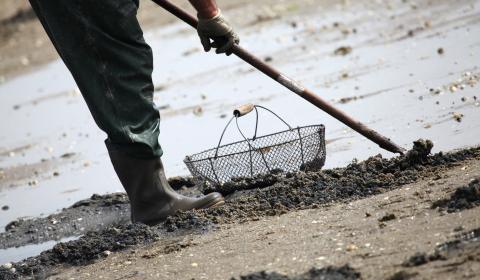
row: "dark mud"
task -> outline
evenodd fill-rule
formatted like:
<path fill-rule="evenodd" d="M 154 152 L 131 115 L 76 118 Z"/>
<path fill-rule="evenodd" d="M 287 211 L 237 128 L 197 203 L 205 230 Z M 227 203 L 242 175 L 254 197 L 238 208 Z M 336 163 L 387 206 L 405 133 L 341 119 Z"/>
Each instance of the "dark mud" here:
<path fill-rule="evenodd" d="M 36 18 L 34 11 L 30 8 L 26 9 L 22 9 L 18 10 L 15 14 L 10 17 L 0 20 L 0 35 L 3 39 L 7 39 L 9 37 L 20 28 L 19 24 L 27 22 L 32 20 Z"/>
<path fill-rule="evenodd" d="M 437 201 L 432 204 L 432 208 L 438 208 L 445 211 L 450 212 L 456 212 L 480 206 L 480 178 L 476 178 L 470 182 L 467 186 L 460 187 L 448 198 Z"/>
<path fill-rule="evenodd" d="M 415 273 L 410 273 L 403 270 L 397 272 L 388 278 L 386 279 L 391 280 L 406 280 L 411 279 L 418 275 L 418 273 L 414 272 Z"/>
<path fill-rule="evenodd" d="M 403 156 L 391 159 L 385 159 L 378 155 L 361 162 L 354 162 L 346 167 L 314 172 L 303 172 L 284 174 L 272 174 L 252 179 L 246 179 L 231 183 L 228 187 L 222 186 L 216 190 L 227 195 L 225 205 L 219 208 L 185 212 L 171 217 L 157 226 L 148 228 L 140 225 L 129 225 L 123 220 L 116 224 L 111 220 L 111 224 L 105 224 L 103 230 L 95 229 L 77 240 L 58 245 L 54 249 L 46 251 L 38 257 L 31 258 L 13 265 L 17 275 L 29 275 L 42 273 L 59 264 L 80 265 L 102 257 L 105 250 L 112 251 L 121 250 L 129 246 L 147 243 L 160 237 L 165 238 L 170 233 L 179 237 L 183 231 L 206 231 L 218 224 L 252 221 L 268 215 L 279 215 L 298 209 L 309 209 L 336 202 L 346 202 L 382 193 L 423 178 L 440 178 L 445 170 L 466 160 L 480 157 L 480 148 L 472 148 L 444 154 L 429 155 L 432 146 L 430 141 L 415 141 L 414 148 Z M 76 203 L 74 208 L 68 208 L 66 211 L 83 209 L 89 218 L 92 212 L 84 209 L 91 207 L 103 213 L 107 207 L 121 207 L 125 211 L 122 217 L 127 220 L 127 199 L 120 195 L 104 204 L 102 197 L 93 198 L 88 201 Z M 35 220 L 31 222 L 24 222 L 24 226 L 29 223 L 35 228 Z M 21 223 L 16 229 L 24 228 Z M 104 240 L 102 236 L 106 236 L 108 240 Z M 193 188 L 187 188 L 191 193 Z M 41 220 L 43 224 L 48 220 Z"/>
<path fill-rule="evenodd" d="M 191 188 L 195 186 L 195 183 L 192 177 L 182 177 L 178 176 L 176 177 L 172 177 L 168 179 L 168 181 L 171 187 L 175 190 L 185 190 Z"/>
<path fill-rule="evenodd" d="M 50 268 L 58 264 L 81 265 L 87 264 L 97 259 L 108 255 L 107 251 L 116 251 L 125 249 L 135 245 L 150 243 L 159 239 L 159 235 L 152 229 L 146 225 L 136 224 L 129 224 L 118 228 L 112 227 L 100 232 L 95 232 L 91 231 L 80 238 L 72 242 L 60 243 L 55 245 L 53 249 L 43 252 L 38 256 L 29 258 L 22 262 L 14 265 L 15 273 L 10 270 L 6 270 L 0 271 L 0 279 L 6 273 L 12 276 L 17 276 L 21 275 L 25 276 L 34 275 L 37 277 L 47 277 L 50 273 Z"/>
<path fill-rule="evenodd" d="M 0 249 L 23 246 L 27 244 L 37 244 L 52 240 L 59 240 L 66 237 L 75 236 L 80 236 L 90 231 L 98 231 L 112 226 L 129 223 L 130 219 L 130 211 L 128 198 L 125 193 L 113 193 L 115 194 L 101 195 L 94 194 L 88 199 L 82 200 L 75 203 L 71 206 L 63 209 L 58 213 L 53 214 L 43 218 L 29 219 L 20 219 L 13 221 L 6 225 L 5 232 L 0 233 Z M 191 189 L 194 185 L 191 177 L 174 177 L 169 179 L 169 182 L 173 188 L 187 195 L 198 195 L 199 192 Z M 191 225 L 194 227 L 199 225 Z"/>
<path fill-rule="evenodd" d="M 36 16 L 32 8 L 28 8 L 26 9 L 20 9 L 13 15 L 7 18 L 0 20 L 0 26 L 11 25 L 22 23 L 32 20 L 36 18 Z"/>
<path fill-rule="evenodd" d="M 383 222 L 390 221 L 396 219 L 396 216 L 393 214 L 387 214 L 385 215 L 379 219 L 378 220 L 379 222 Z"/>
<path fill-rule="evenodd" d="M 213 185 L 206 183 L 200 188 L 204 193 L 219 192 L 226 196 L 240 190 L 244 190 L 264 188 L 280 183 L 291 185 L 306 185 L 311 182 L 327 185 L 332 185 L 336 187 L 344 183 L 350 185 L 363 185 L 364 188 L 374 188 L 384 182 L 387 186 L 393 184 L 404 184 L 412 182 L 418 179 L 420 174 L 424 167 L 442 165 L 455 162 L 462 159 L 465 155 L 453 153 L 449 154 L 439 153 L 430 157 L 429 156 L 434 144 L 429 140 L 419 140 L 414 142 L 414 147 L 404 155 L 390 160 L 384 159 L 379 155 L 370 158 L 363 162 L 359 163 L 355 161 L 345 168 L 338 168 L 324 171 L 302 172 L 284 174 L 277 172 L 270 174 L 244 178 L 234 178 L 229 182 L 222 185 Z M 476 148 L 474 152 L 478 155 L 480 149 Z M 400 179 L 391 177 L 398 175 L 402 176 Z"/>
<path fill-rule="evenodd" d="M 169 235 L 159 227 L 152 227 L 138 223 L 134 224 L 130 224 L 132 223 L 109 227 L 100 231 L 91 231 L 76 240 L 55 245 L 52 249 L 44 251 L 38 256 L 28 258 L 18 263 L 10 264 L 11 268 L 8 269 L 4 267 L 0 268 L 0 279 L 15 279 L 22 277 L 44 278 L 52 275 L 53 268 L 60 264 L 75 266 L 87 265 L 99 259 L 105 258 L 112 252 L 119 251 L 150 243 L 161 240 L 163 244 L 159 244 L 160 250 L 156 251 L 156 254 L 169 254 L 193 245 L 191 242 L 183 242 L 183 237 L 173 236 Z M 146 254 L 144 258 L 155 257 Z"/>
<path fill-rule="evenodd" d="M 125 194 L 119 194 L 103 195 L 105 196 L 95 195 L 88 199 L 79 201 L 70 207 L 64 209 L 59 213 L 53 214 L 43 218 L 29 219 L 20 219 L 13 221 L 6 225 L 5 232 L 0 233 L 0 249 L 22 246 L 26 244 L 37 244 L 52 240 L 59 240 L 62 238 L 70 236 L 79 236 L 91 231 L 98 231 L 112 225 L 128 223 L 130 214 L 128 199 Z"/>
<path fill-rule="evenodd" d="M 328 280 L 352 280 L 361 279 L 361 275 L 352 268 L 347 264 L 347 265 L 340 267 L 329 266 L 321 269 L 313 268 L 307 272 L 301 275 L 295 276 L 290 276 L 284 275 L 274 272 L 265 272 L 265 271 L 254 273 L 244 276 L 240 276 L 239 280 Z M 237 280 L 237 278 L 231 278 L 231 280 Z"/>
<path fill-rule="evenodd" d="M 417 252 L 402 264 L 402 266 L 407 267 L 409 267 L 420 266 L 433 261 L 442 260 L 446 260 L 446 258 L 440 254 L 436 252 L 432 254 L 429 254 L 421 252 Z"/>
<path fill-rule="evenodd" d="M 432 253 L 426 253 L 418 252 L 405 261 L 401 266 L 410 267 L 420 266 L 430 262 L 439 261 L 446 261 L 455 258 L 461 258 L 461 261 L 456 261 L 456 263 L 461 263 L 469 261 L 480 261 L 480 228 L 479 228 L 457 235 L 454 239 L 441 244 L 436 247 Z"/>

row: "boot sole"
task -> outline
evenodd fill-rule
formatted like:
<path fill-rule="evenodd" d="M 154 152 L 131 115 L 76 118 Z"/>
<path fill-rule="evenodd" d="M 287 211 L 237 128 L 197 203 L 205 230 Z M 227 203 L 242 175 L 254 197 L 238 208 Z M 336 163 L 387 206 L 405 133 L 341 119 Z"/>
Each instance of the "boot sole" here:
<path fill-rule="evenodd" d="M 199 209 L 215 208 L 219 207 L 225 204 L 224 198 L 222 196 L 221 198 L 217 198 L 208 203 Z"/>
<path fill-rule="evenodd" d="M 221 198 L 217 198 L 213 200 L 204 206 L 202 207 L 196 208 L 198 209 L 217 208 L 225 204 L 225 201 L 223 197 Z M 165 221 L 167 217 L 170 216 L 169 214 L 168 216 L 157 219 L 147 222 L 140 222 L 150 226 L 154 226 Z M 172 213 L 174 214 L 170 214 L 173 215 L 176 213 Z"/>
<path fill-rule="evenodd" d="M 222 198 L 222 200 L 216 202 L 210 206 L 206 207 L 207 208 L 216 208 L 221 206 L 225 204 L 225 202 Z"/>

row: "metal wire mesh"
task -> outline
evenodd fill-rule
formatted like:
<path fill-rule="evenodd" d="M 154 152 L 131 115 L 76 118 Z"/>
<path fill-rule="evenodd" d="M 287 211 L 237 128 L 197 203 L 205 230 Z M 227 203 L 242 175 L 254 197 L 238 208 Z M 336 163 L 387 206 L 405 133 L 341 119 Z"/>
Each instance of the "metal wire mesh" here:
<path fill-rule="evenodd" d="M 220 146 L 191 156 L 187 156 L 184 161 L 191 173 L 197 181 L 208 181 L 215 184 L 221 184 L 227 182 L 236 177 L 250 177 L 271 172 L 289 172 L 301 170 L 305 170 L 320 169 L 324 164 L 326 155 L 325 146 L 325 129 L 323 125 L 313 125 L 294 128 L 280 132 Z"/>

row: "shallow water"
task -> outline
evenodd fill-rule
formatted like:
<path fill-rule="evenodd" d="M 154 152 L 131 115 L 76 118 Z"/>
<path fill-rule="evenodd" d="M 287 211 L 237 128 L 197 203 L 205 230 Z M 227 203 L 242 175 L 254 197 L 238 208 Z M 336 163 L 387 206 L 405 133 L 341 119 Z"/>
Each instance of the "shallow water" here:
<path fill-rule="evenodd" d="M 61 239 L 57 241 L 53 240 L 39 244 L 33 244 L 20 247 L 4 249 L 0 249 L 0 264 L 11 262 L 15 262 L 20 261 L 24 259 L 28 256 L 32 256 L 37 255 L 46 250 L 53 248 L 57 243 L 62 242 L 66 242 L 80 238 L 78 237 L 70 237 L 68 238 Z"/>
<path fill-rule="evenodd" d="M 400 4 L 389 9 L 388 5 L 357 3 L 335 7 L 328 11 L 307 11 L 300 14 L 288 13 L 280 18 L 239 29 L 243 46 L 261 57 L 269 56 L 274 60 L 270 63 L 345 111 L 407 148 L 418 138 L 429 138 L 435 142 L 434 151 L 454 149 L 479 144 L 480 134 L 480 85 L 468 86 L 452 93 L 447 87 L 468 73 L 480 75 L 480 7 L 474 0 L 451 4 L 443 0 L 431 6 L 412 10 L 408 5 Z M 92 194 L 120 191 L 121 186 L 113 171 L 103 144 L 105 136 L 95 125 L 70 75 L 60 61 L 55 61 L 33 73 L 21 76 L 0 85 L 0 127 L 0 206 L 8 205 L 9 210 L 0 210 L 0 228 L 17 217 L 47 215 Z M 265 106 L 282 115 L 292 126 L 325 123 L 328 141 L 326 167 L 341 166 L 355 158 L 363 159 L 374 154 L 392 155 L 253 69 L 235 57 L 218 56 L 201 52 L 196 33 L 181 23 L 145 33 L 154 51 L 154 82 L 161 90 L 156 92 L 155 101 L 161 110 L 162 120 L 160 141 L 165 152 L 164 159 L 169 176 L 189 174 L 182 161 L 185 156 L 215 146 L 222 130 L 235 106 L 248 102 Z M 285 129 L 283 124 L 270 115 L 261 113 L 259 132 L 267 133 Z M 240 121 L 247 134 L 253 133 L 254 116 L 247 116 Z M 341 46 L 352 46 L 353 52 L 345 56 L 334 56 L 334 50 Z M 227 131 L 225 142 L 241 139 L 233 126 Z M 338 101 L 349 96 L 358 98 L 344 104 Z M 340 31 L 344 27 L 357 32 L 346 35 Z M 453 115 L 464 114 L 460 122 L 454 120 Z M 432 94 L 431 89 L 442 88 L 441 94 Z M 443 48 L 444 55 L 437 54 L 437 48 Z M 62 158 L 66 153 L 76 153 L 70 157 Z M 339 21 L 341 28 L 332 25 Z M 411 29 L 414 36 L 406 36 Z"/>

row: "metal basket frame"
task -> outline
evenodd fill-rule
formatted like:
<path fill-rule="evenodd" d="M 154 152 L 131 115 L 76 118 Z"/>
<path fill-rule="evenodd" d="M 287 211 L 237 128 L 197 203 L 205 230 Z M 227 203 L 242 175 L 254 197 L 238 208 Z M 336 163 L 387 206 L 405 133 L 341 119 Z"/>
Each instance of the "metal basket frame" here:
<path fill-rule="evenodd" d="M 213 148 L 185 157 L 184 162 L 196 181 L 201 182 L 207 181 L 214 184 L 222 184 L 236 177 L 243 177 L 269 173 L 280 168 L 272 168 L 268 161 L 263 150 L 277 149 L 281 150 L 284 146 L 299 144 L 300 158 L 297 165 L 289 163 L 290 167 L 285 171 L 294 171 L 310 169 L 309 166 L 314 166 L 319 169 L 324 165 L 326 153 L 325 150 L 325 127 L 322 125 L 311 125 L 293 128 L 288 123 L 275 113 L 269 109 L 258 105 L 253 105 L 256 115 L 255 133 L 251 139 L 247 138 L 240 128 L 238 121 L 239 116 L 235 114 L 228 122 L 223 130 L 216 148 Z M 216 170 L 215 163 L 224 158 L 229 166 L 228 158 L 234 158 L 248 153 L 250 174 L 244 174 L 240 176 L 235 176 L 231 174 L 220 174 L 223 170 Z M 259 116 L 257 107 L 263 109 L 271 113 L 275 116 L 287 126 L 288 130 L 273 133 L 257 137 Z M 233 120 L 235 119 L 237 128 L 244 140 L 233 142 L 228 144 L 222 145 L 223 136 Z M 275 137 L 289 137 L 285 134 L 296 131 L 296 137 L 286 141 L 281 141 L 275 144 L 256 147 L 254 143 L 263 140 L 267 141 L 270 139 L 275 142 Z M 306 139 L 314 138 L 316 153 L 308 152 L 310 161 L 306 160 L 304 143 Z M 219 150 L 228 150 L 229 147 L 241 146 L 245 146 L 245 142 L 249 149 L 240 148 L 239 152 L 229 152 L 219 155 Z M 252 154 L 255 152 L 259 153 L 264 168 L 259 164 L 260 160 L 254 161 Z M 307 134 L 304 134 L 305 131 L 311 131 Z"/>

